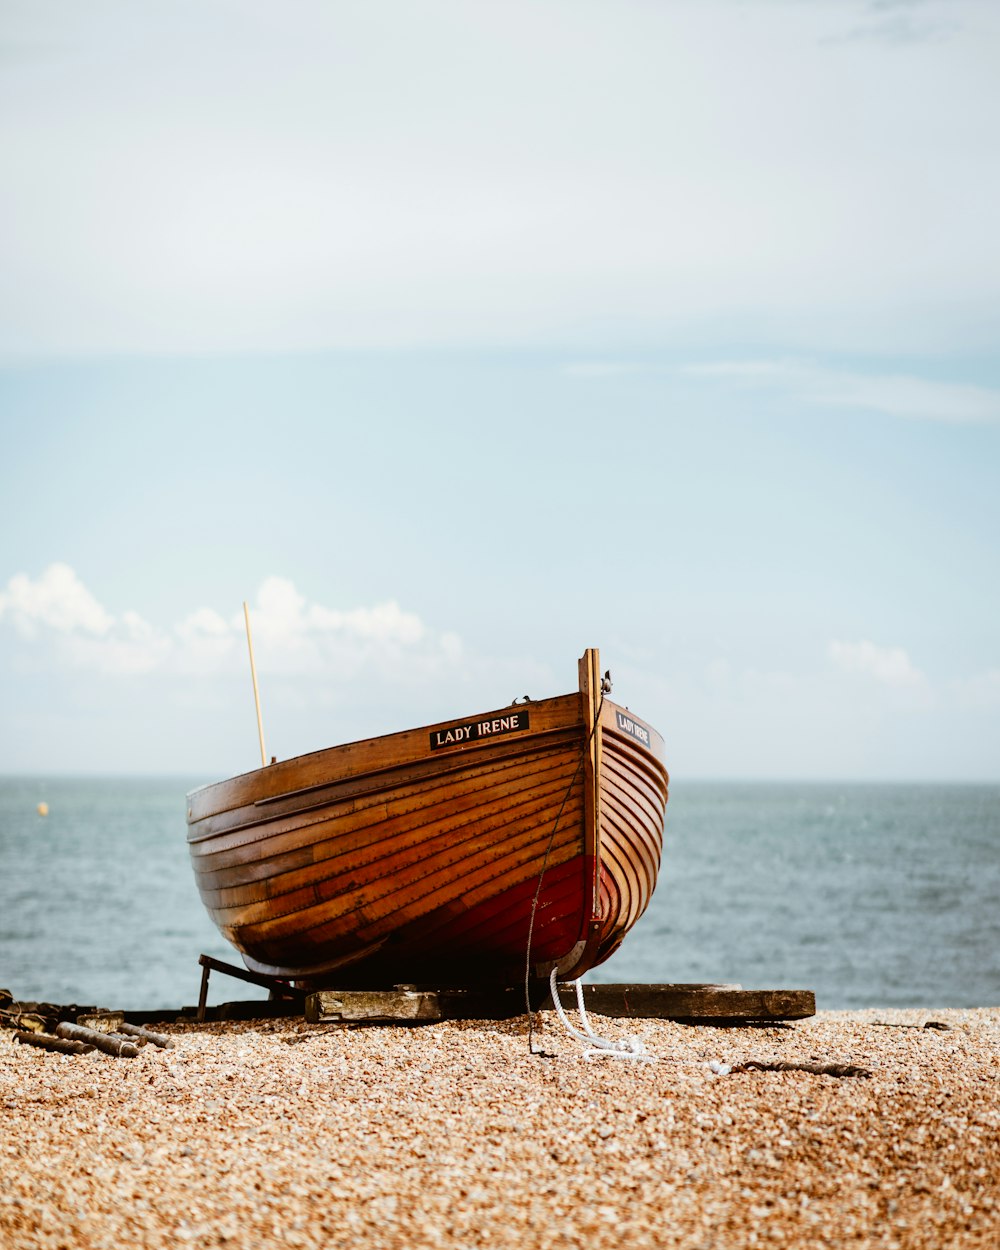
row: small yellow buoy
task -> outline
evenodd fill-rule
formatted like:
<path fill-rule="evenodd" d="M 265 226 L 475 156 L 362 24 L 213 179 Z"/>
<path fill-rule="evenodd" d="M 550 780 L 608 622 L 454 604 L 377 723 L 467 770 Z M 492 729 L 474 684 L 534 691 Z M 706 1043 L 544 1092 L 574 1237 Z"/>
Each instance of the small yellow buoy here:
<path fill-rule="evenodd" d="M 47 802 L 42 801 L 37 804 L 37 812 L 39 816 L 47 816 L 49 810 Z"/>

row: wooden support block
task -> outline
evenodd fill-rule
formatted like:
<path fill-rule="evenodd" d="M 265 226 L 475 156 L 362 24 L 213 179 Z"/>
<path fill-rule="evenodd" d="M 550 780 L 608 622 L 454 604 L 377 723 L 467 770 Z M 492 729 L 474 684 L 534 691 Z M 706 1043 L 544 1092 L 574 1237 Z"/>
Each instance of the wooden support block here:
<path fill-rule="evenodd" d="M 709 1004 L 714 997 L 722 993 L 738 992 L 743 989 L 739 983 L 685 984 L 589 984 L 584 986 L 585 1004 L 589 1010 L 611 1017 L 677 1019 L 713 1018 Z M 523 1014 L 525 1010 L 524 986 L 501 989 L 475 990 L 450 988 L 438 990 L 443 1017 L 447 1019 L 504 1019 Z M 553 1009 L 547 981 L 535 983 L 531 989 L 532 1010 Z M 570 1009 L 575 1008 L 575 993 L 569 984 L 562 985 L 562 1002 Z M 744 1000 L 743 1010 L 749 1005 L 759 1010 L 757 1000 Z"/>
<path fill-rule="evenodd" d="M 708 1023 L 781 1021 L 807 1018 L 815 1014 L 815 994 L 810 990 L 748 990 L 726 985 L 659 985 L 655 984 L 615 985 L 588 984 L 584 986 L 584 1004 L 589 1011 L 613 1017 L 663 1019 Z M 564 990 L 564 1003 L 573 1004 L 568 993 Z"/>
<path fill-rule="evenodd" d="M 365 991 L 361 990 L 320 991 L 307 996 L 305 1002 L 305 1018 L 312 1023 L 413 1023 L 439 1020 L 443 1017 L 437 995 L 434 991 L 400 988 L 392 990 Z"/>

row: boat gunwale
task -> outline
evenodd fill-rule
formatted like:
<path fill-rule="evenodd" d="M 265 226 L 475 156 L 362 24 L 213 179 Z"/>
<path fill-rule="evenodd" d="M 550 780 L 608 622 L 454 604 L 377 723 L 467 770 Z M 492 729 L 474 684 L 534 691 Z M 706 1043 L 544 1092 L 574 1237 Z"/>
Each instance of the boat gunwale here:
<path fill-rule="evenodd" d="M 477 739 L 448 748 L 446 758 L 457 758 L 489 749 L 499 741 L 526 741 L 543 733 L 573 728 L 582 723 L 579 691 L 448 719 L 391 733 L 334 745 L 305 753 L 197 787 L 186 795 L 189 810 L 197 802 L 207 800 L 211 791 L 218 790 L 221 795 L 228 786 L 244 789 L 262 786 L 290 771 L 329 764 L 341 753 L 349 763 L 352 755 L 378 750 L 387 753 L 394 747 L 398 750 L 390 762 L 371 765 L 360 762 L 359 766 L 345 768 L 335 779 L 341 782 L 364 776 L 371 776 L 409 764 L 437 758 L 427 743 L 430 733 L 472 721 L 492 719 L 520 711 L 566 714 L 565 722 L 536 729 L 517 730 L 517 739 L 506 735 Z M 313 787 L 298 787 L 296 791 L 268 788 L 268 793 L 227 806 L 216 807 L 195 818 L 189 817 L 189 824 L 249 802 L 262 805 Z M 334 784 L 326 781 L 316 785 Z"/>
<path fill-rule="evenodd" d="M 205 801 L 213 789 L 223 793 L 226 787 L 260 785 L 292 769 L 318 765 L 332 760 L 341 752 L 348 758 L 363 749 L 404 747 L 389 763 L 345 769 L 333 782 L 328 780 L 290 790 L 274 790 L 251 799 L 249 803 L 262 806 L 331 785 L 388 772 L 405 765 L 435 758 L 426 742 L 432 732 L 471 720 L 491 719 L 510 713 L 515 704 L 485 712 L 453 717 L 433 723 L 387 734 L 326 747 L 197 787 L 186 795 L 189 810 L 198 800 Z M 519 731 L 516 738 L 482 738 L 448 749 L 447 759 L 456 759 L 488 750 L 498 742 L 523 742 L 543 734 L 571 728 L 582 723 L 581 694 L 577 691 L 515 706 L 530 711 L 569 712 L 574 703 L 577 715 L 568 719 L 566 724 Z M 601 715 L 601 727 L 653 757 L 664 771 L 665 744 L 661 735 L 646 721 L 609 699 L 604 699 Z M 617 709 L 639 723 L 650 733 L 650 745 L 645 747 L 620 730 L 613 714 Z M 214 808 L 188 821 L 193 824 L 236 806 L 249 805 L 247 800 Z"/>

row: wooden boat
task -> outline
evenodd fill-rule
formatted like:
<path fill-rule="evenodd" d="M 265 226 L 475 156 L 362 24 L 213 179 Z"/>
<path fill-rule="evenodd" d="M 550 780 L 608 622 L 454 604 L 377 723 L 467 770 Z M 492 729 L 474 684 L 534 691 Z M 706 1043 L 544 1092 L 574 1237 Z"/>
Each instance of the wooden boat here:
<path fill-rule="evenodd" d="M 579 662 L 579 691 L 312 753 L 198 789 L 188 796 L 188 844 L 202 901 L 222 934 L 241 952 L 248 969 L 314 987 L 418 982 L 445 985 L 514 985 L 558 967 L 561 977 L 576 977 L 611 956 L 645 909 L 658 877 L 668 784 L 662 738 L 653 728 L 607 698 L 610 682 L 600 677 L 598 651 L 589 649 Z"/>

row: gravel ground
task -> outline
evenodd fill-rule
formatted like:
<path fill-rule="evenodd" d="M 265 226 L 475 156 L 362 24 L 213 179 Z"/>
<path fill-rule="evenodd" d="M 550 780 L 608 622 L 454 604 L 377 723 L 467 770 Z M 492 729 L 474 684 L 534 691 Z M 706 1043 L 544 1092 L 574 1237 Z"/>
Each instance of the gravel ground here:
<path fill-rule="evenodd" d="M 0 1245 L 11 1250 L 182 1245 L 245 1247 L 603 1246 L 737 1249 L 753 1245 L 923 1247 L 933 1250 L 1000 1246 L 1000 1010 L 827 1012 L 794 1025 L 728 1029 L 591 1018 L 608 1037 L 638 1033 L 656 1062 L 587 1059 L 549 1013 L 535 1037 L 552 1057 L 529 1056 L 525 1020 L 346 1030 L 297 1020 L 170 1026 L 177 1049 L 144 1048 L 136 1059 L 55 1055 L 0 1039 Z M 872 1075 L 839 1077 L 796 1071 L 714 1072 L 708 1064 L 754 1061 L 851 1062 Z M 950 1028 L 922 1028 L 931 1019 Z"/>

